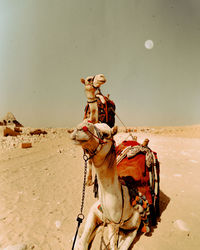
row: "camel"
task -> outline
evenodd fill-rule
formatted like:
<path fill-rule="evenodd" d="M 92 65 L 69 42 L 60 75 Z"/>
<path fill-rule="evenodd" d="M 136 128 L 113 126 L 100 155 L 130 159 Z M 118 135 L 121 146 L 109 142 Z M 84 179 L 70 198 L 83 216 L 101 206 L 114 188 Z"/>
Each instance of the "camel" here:
<path fill-rule="evenodd" d="M 109 235 L 108 236 L 110 243 L 109 249 L 113 249 L 128 250 L 136 235 L 141 222 L 141 215 L 144 211 L 142 206 L 139 204 L 131 205 L 130 200 L 129 192 L 127 187 L 121 184 L 118 177 L 116 165 L 116 155 L 113 137 L 117 132 L 117 127 L 110 128 L 107 124 L 98 123 L 94 124 L 86 119 L 80 124 L 77 127 L 71 135 L 72 140 L 83 148 L 84 152 L 88 154 L 90 159 L 91 159 L 97 175 L 99 187 L 99 199 L 91 208 L 87 218 L 83 233 L 78 242 L 76 249 L 81 250 L 88 250 L 91 242 L 95 236 L 95 233 L 99 225 L 108 226 Z M 124 237 L 123 230 L 126 230 L 126 237 Z M 99 136 L 100 134 L 102 138 L 100 141 Z"/>
<path fill-rule="evenodd" d="M 103 85 L 106 81 L 106 79 L 104 75 L 102 74 L 97 74 L 99 75 L 91 76 L 90 76 L 85 79 L 81 78 L 81 82 L 85 85 L 85 93 L 90 109 L 90 115 L 89 119 L 94 123 L 97 123 L 98 121 L 98 111 L 97 100 L 97 96 L 102 99 L 101 100 L 103 103 L 104 101 L 101 94 L 99 89 L 101 85 Z M 98 91 L 97 95 L 96 92 L 96 91 Z"/>
<path fill-rule="evenodd" d="M 81 81 L 85 86 L 85 92 L 88 104 L 86 105 L 84 119 L 88 118 L 94 123 L 99 122 L 108 124 L 111 127 L 113 127 L 115 123 L 115 105 L 113 101 L 108 97 L 111 95 L 104 96 L 100 90 L 100 86 L 106 82 L 105 76 L 103 74 L 99 74 L 99 75 L 88 77 L 85 79 L 81 79 Z"/>

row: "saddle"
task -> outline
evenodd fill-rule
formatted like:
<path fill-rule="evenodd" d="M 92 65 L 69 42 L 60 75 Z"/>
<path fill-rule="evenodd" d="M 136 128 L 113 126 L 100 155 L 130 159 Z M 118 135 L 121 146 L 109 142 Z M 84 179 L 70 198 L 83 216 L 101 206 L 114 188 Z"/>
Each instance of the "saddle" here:
<path fill-rule="evenodd" d="M 98 121 L 102 123 L 106 123 L 108 126 L 112 128 L 114 126 L 115 122 L 115 111 L 116 107 L 113 101 L 111 100 L 107 97 L 101 94 L 102 95 L 96 95 L 98 110 Z M 87 104 L 85 108 L 84 120 L 85 119 L 90 116 L 90 111 L 89 104 Z"/>
<path fill-rule="evenodd" d="M 157 158 L 157 154 L 147 147 L 142 145 L 135 141 L 124 141 L 115 148 L 116 153 L 117 157 L 117 172 L 119 180 L 121 184 L 127 186 L 129 193 L 130 199 L 130 203 L 134 206 L 139 203 L 144 209 L 143 215 L 141 215 L 143 227 L 142 230 L 144 232 L 148 232 L 149 224 L 155 226 L 157 222 L 157 218 L 160 214 L 159 207 L 159 173 L 160 171 L 159 162 Z M 94 188 L 93 191 L 96 197 L 98 197 L 98 183 L 97 176 L 95 176 Z"/>

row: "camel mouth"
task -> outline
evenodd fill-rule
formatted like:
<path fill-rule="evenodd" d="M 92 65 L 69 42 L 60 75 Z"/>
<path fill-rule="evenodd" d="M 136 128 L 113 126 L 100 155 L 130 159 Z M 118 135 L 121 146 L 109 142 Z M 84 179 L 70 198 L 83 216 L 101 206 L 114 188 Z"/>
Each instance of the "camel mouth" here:
<path fill-rule="evenodd" d="M 75 145 L 81 145 L 83 143 L 88 141 L 86 140 L 79 140 L 75 139 L 74 142 Z"/>
<path fill-rule="evenodd" d="M 93 87 L 97 87 L 96 88 L 101 86 L 101 85 L 105 84 L 106 80 L 98 80 L 98 83 L 93 83 Z"/>
<path fill-rule="evenodd" d="M 73 144 L 77 146 L 81 146 L 81 145 L 80 141 L 75 140 L 74 139 Z"/>
<path fill-rule="evenodd" d="M 80 142 L 76 140 L 73 141 L 75 145 L 81 144 L 80 143 Z"/>

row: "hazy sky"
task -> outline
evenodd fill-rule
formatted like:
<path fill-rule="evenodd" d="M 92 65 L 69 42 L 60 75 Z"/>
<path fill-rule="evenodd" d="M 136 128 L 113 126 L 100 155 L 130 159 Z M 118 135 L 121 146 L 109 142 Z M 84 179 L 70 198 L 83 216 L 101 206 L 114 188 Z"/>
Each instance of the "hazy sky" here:
<path fill-rule="evenodd" d="M 65 127 L 74 126 L 82 120 L 86 99 L 83 86 L 80 82 L 81 77 L 102 73 L 107 77 L 107 83 L 101 88 L 104 94 L 110 93 L 111 99 L 115 101 L 117 108 L 117 113 L 127 126 L 148 125 L 181 125 L 200 124 L 200 20 L 200 0 L 16 0 L 0 0 L 0 118 L 10 110 L 23 125 L 36 127 L 47 126 Z M 149 39 L 153 40 L 154 46 L 152 50 L 145 49 L 144 42 Z"/>

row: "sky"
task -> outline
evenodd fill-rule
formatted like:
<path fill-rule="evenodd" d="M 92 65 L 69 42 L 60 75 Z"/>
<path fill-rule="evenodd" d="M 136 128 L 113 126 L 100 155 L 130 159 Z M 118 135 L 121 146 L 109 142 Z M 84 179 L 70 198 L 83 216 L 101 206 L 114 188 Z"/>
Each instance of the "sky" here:
<path fill-rule="evenodd" d="M 194 0 L 64 0 L 0 0 L 0 119 L 8 112 L 12 112 L 15 116 L 24 126 L 39 127 L 73 127 L 82 121 L 86 99 L 80 78 L 103 73 L 108 80 L 102 87 L 103 95 L 109 93 L 111 99 L 115 102 L 117 114 L 127 126 L 172 126 L 200 124 L 200 71 L 199 67 L 200 49 L 200 0 Z M 146 40 L 152 40 L 155 46 L 151 49 L 145 48 L 144 44 Z M 118 120 L 117 125 L 121 125 Z"/>

